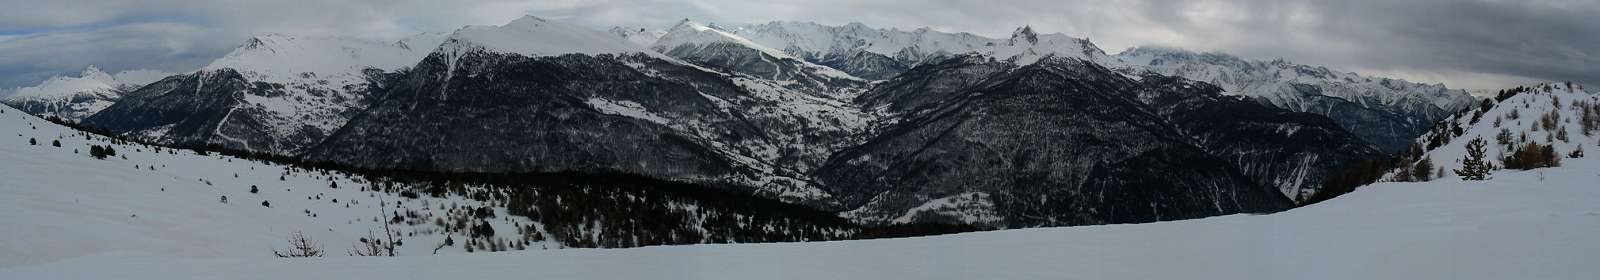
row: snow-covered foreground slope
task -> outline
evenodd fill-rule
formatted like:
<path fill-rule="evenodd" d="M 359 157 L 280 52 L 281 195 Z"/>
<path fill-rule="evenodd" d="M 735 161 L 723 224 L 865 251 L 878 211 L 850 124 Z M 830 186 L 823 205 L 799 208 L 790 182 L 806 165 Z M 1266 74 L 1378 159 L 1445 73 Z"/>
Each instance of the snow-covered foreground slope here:
<path fill-rule="evenodd" d="M 1457 113 L 1442 121 L 1428 133 L 1421 136 L 1415 143 L 1424 150 L 1426 158 L 1430 158 L 1433 166 L 1447 171 L 1433 176 L 1456 177 L 1450 170 L 1460 169 L 1470 141 L 1480 138 L 1486 141 L 1485 152 L 1488 162 L 1503 168 L 1505 158 L 1530 143 L 1552 147 L 1554 154 L 1564 160 L 1578 150 L 1580 154 L 1600 150 L 1600 135 L 1596 135 L 1600 122 L 1600 93 L 1586 91 L 1579 85 L 1560 83 L 1546 83 L 1525 87 L 1524 91 L 1491 101 L 1490 108 L 1480 105 L 1472 110 Z M 1414 164 L 1424 157 L 1415 157 L 1405 164 Z"/>
<path fill-rule="evenodd" d="M 383 236 L 386 229 L 394 230 L 398 256 L 592 247 L 632 247 L 644 245 L 838 239 L 852 235 L 856 227 L 823 211 L 775 208 L 776 201 L 693 189 L 706 187 L 612 176 L 549 175 L 516 177 L 517 183 L 449 180 L 418 183 L 401 177 L 358 176 L 335 171 L 313 170 L 220 155 L 124 143 L 62 127 L 7 106 L 0 106 L 0 165 L 0 267 L 41 264 L 98 255 L 119 254 L 189 258 L 271 258 L 274 249 L 287 248 L 286 238 L 298 230 L 317 242 L 329 256 L 345 256 L 370 233 Z M 91 145 L 113 147 L 117 155 L 102 159 L 90 158 Z"/>
<path fill-rule="evenodd" d="M 375 225 L 360 221 L 377 215 L 369 202 L 379 199 L 349 188 L 328 189 L 325 181 L 303 174 L 275 184 L 280 168 L 241 161 L 189 160 L 196 156 L 135 152 L 132 146 L 117 146 L 129 159 L 94 160 L 67 150 L 85 145 L 82 138 L 6 108 L 0 126 L 10 134 L 0 138 L 0 247 L 0 279 L 431 279 L 454 278 L 651 279 L 1442 279 L 1587 279 L 1599 273 L 1600 244 L 1591 236 L 1600 230 L 1600 188 L 1591 183 L 1600 178 L 1600 162 L 1591 158 L 1567 159 L 1562 167 L 1523 172 L 1499 171 L 1492 181 L 1462 182 L 1452 177 L 1423 183 L 1379 183 L 1327 202 L 1269 215 L 1238 215 L 1162 223 L 1013 230 L 915 238 L 833 242 L 673 246 L 600 250 L 590 249 L 427 255 L 424 244 L 438 241 L 414 236 L 398 258 L 343 257 L 343 247 Z M 336 257 L 309 259 L 275 259 L 267 253 L 293 229 L 317 236 Z M 65 135 L 62 148 L 50 147 L 47 139 L 34 147 L 17 135 Z M 305 199 L 314 193 L 362 202 L 348 210 L 324 201 Z M 163 162 L 155 171 L 132 168 L 140 162 Z M 262 183 L 262 194 L 247 194 L 244 184 Z M 186 170 L 203 170 L 216 176 L 196 178 Z M 220 193 L 230 196 L 230 204 L 217 203 Z M 258 206 L 262 199 L 273 201 L 272 209 Z M 309 208 L 319 217 L 307 217 L 300 211 Z"/>
<path fill-rule="evenodd" d="M 373 231 L 383 233 L 382 211 L 420 210 L 421 215 L 443 217 L 445 203 L 475 208 L 482 203 L 457 197 L 406 200 L 393 193 L 364 191 L 365 184 L 359 178 L 299 170 L 285 173 L 288 167 L 216 155 L 198 155 L 189 150 L 155 149 L 140 145 L 116 145 L 99 136 L 86 137 L 79 132 L 30 116 L 10 107 L 0 106 L 0 131 L 6 131 L 0 145 L 0 237 L 0 267 L 54 262 L 66 259 L 110 253 L 130 253 L 193 258 L 226 257 L 257 258 L 269 256 L 274 246 L 281 250 L 289 233 L 299 230 L 319 241 L 330 254 L 344 255 L 355 241 Z M 405 235 L 398 254 L 427 255 L 445 236 L 425 223 L 417 227 L 394 225 Z M 89 157 L 90 145 L 111 145 L 119 155 L 99 161 Z M 496 208 L 504 219 L 490 219 L 494 227 L 511 231 L 511 222 L 530 223 L 524 218 L 504 215 L 504 208 Z M 461 247 L 443 248 L 440 253 L 461 252 Z M 252 186 L 258 187 L 260 193 L 249 193 Z M 52 141 L 60 141 L 61 147 L 52 146 Z M 379 207 L 380 201 L 387 201 L 387 207 Z M 454 239 L 464 240 L 459 232 Z M 38 145 L 27 144 L 33 138 Z"/>

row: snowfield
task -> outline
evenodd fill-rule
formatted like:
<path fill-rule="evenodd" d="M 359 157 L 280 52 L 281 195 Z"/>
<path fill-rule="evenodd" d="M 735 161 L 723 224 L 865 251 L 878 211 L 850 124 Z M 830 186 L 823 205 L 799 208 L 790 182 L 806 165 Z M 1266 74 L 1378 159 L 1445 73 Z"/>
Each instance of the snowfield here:
<path fill-rule="evenodd" d="M 0 135 L 0 279 L 462 279 L 485 278 L 548 279 L 1329 279 L 1593 279 L 1600 271 L 1593 261 L 1600 258 L 1600 185 L 1600 162 L 1592 158 L 1566 159 L 1562 167 L 1527 171 L 1498 171 L 1492 181 L 1462 182 L 1453 177 L 1422 183 L 1378 183 L 1326 202 L 1270 215 L 1237 215 L 1161 223 L 1011 230 L 913 238 L 804 243 L 669 246 L 626 249 L 556 249 L 490 253 L 428 252 L 438 235 L 410 237 L 397 258 L 344 257 L 353 239 L 379 226 L 370 220 L 379 210 L 369 207 L 385 195 L 353 190 L 359 183 L 338 178 L 341 189 L 329 189 L 318 175 L 299 172 L 280 182 L 281 167 L 184 151 L 156 153 L 132 146 L 116 146 L 128 159 L 95 160 L 69 150 L 86 146 L 83 135 L 1 106 L 0 125 L 9 135 Z M 286 234 L 297 229 L 317 238 L 331 257 L 308 259 L 274 259 L 271 248 L 281 248 Z M 353 208 L 305 197 L 317 194 L 362 202 Z M 262 194 L 247 194 L 248 184 L 261 184 Z M 151 172 L 145 162 L 166 164 Z M 273 208 L 259 207 L 260 200 L 271 200 Z M 63 148 L 49 145 L 59 134 Z M 219 203 L 218 195 L 229 195 L 230 203 Z M 39 138 L 39 145 L 28 145 L 27 138 Z"/>

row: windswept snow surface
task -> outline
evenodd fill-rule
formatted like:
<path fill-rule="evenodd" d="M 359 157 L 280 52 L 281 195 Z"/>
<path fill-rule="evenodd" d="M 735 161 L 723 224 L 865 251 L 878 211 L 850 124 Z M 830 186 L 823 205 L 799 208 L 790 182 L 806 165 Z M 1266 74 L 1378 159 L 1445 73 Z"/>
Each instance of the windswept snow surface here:
<path fill-rule="evenodd" d="M 88 137 L 7 106 L 0 106 L 0 136 L 0 178 L 0 269 L 48 263 L 107 254 L 132 254 L 150 257 L 267 259 L 274 248 L 283 249 L 288 234 L 298 230 L 318 241 L 329 254 L 342 256 L 362 237 L 372 231 L 383 234 L 382 212 L 417 210 L 421 216 L 445 217 L 444 204 L 475 208 L 482 203 L 460 197 L 405 199 L 392 193 L 363 191 L 367 184 L 359 178 L 337 173 L 326 174 L 301 170 L 284 174 L 288 167 L 217 155 L 198 155 L 190 150 L 154 149 L 140 145 L 117 145 L 100 136 Z M 398 255 L 427 255 L 446 237 L 431 222 L 414 225 L 397 224 L 392 227 L 403 236 Z M 531 224 L 527 218 L 507 216 L 504 208 L 496 208 L 497 216 L 488 223 L 502 232 L 514 232 L 512 223 Z M 119 155 L 101 160 L 88 157 L 90 145 L 111 145 Z M 50 276 L 23 276 L 0 272 L 0 279 L 59 278 Z M 460 254 L 464 248 L 457 246 L 440 249 L 440 254 Z M 463 243 L 467 238 L 457 232 L 453 240 Z M 554 241 L 530 245 L 559 247 Z M 148 273 L 184 273 L 157 269 Z M 37 140 L 38 145 L 28 145 L 29 138 Z M 61 147 L 52 146 L 52 141 L 60 141 Z M 248 192 L 255 185 L 260 193 Z"/>
<path fill-rule="evenodd" d="M 349 189 L 357 182 L 340 181 L 342 189 L 328 189 L 325 181 L 303 173 L 278 183 L 279 167 L 211 156 L 156 154 L 130 146 L 116 147 L 130 159 L 92 160 L 69 149 L 86 146 L 82 136 L 5 107 L 0 128 L 13 133 L 0 139 L 0 279 L 492 279 L 1292 279 L 1590 279 L 1599 273 L 1600 243 L 1593 239 L 1600 226 L 1600 163 L 1592 158 L 1568 159 L 1562 167 L 1530 171 L 1497 171 L 1493 181 L 1462 182 L 1453 177 L 1422 183 L 1379 183 L 1326 202 L 1270 215 L 1237 215 L 1161 223 L 1010 230 L 915 238 L 806 243 L 669 246 L 628 249 L 573 249 L 492 253 L 428 255 L 424 247 L 438 237 L 410 237 L 400 258 L 345 257 L 341 249 L 375 226 L 367 220 L 379 210 L 365 207 L 378 198 Z M 315 259 L 276 259 L 268 251 L 293 229 L 315 235 L 334 256 Z M 348 211 L 322 200 L 306 200 L 311 193 L 362 201 Z M 153 171 L 132 166 L 149 162 L 168 164 Z M 54 135 L 65 135 L 61 149 L 47 145 Z M 248 184 L 262 184 L 262 194 L 247 194 Z M 40 145 L 27 145 L 27 137 L 44 139 Z M 261 199 L 272 200 L 273 208 L 258 206 Z M 218 203 L 218 195 L 229 195 L 230 204 Z M 309 208 L 320 217 L 307 217 L 302 211 Z M 216 182 L 208 187 L 197 179 Z"/>

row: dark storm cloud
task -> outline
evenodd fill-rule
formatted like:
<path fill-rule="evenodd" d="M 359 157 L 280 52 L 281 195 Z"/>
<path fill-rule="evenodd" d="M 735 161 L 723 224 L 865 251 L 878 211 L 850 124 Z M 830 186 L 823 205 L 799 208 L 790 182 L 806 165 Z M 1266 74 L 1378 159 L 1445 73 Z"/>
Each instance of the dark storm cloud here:
<path fill-rule="evenodd" d="M 665 27 L 681 18 L 727 23 L 748 23 L 781 20 L 814 21 L 827 24 L 860 22 L 877 27 L 909 29 L 926 26 L 943 31 L 964 31 L 989 36 L 1006 36 L 1016 26 L 1031 25 L 1041 31 L 1088 37 L 1112 53 L 1135 45 L 1158 44 L 1207 51 L 1220 51 L 1256 59 L 1284 58 L 1298 62 L 1461 87 L 1498 87 L 1537 81 L 1577 81 L 1600 85 L 1600 13 L 1600 1 L 1501 1 L 1497 0 L 1325 1 L 1293 0 L 1182 1 L 1176 0 L 1036 0 L 1002 1 L 959 0 L 809 1 L 659 0 L 429 1 L 425 0 L 274 1 L 26 1 L 0 0 L 0 40 L 0 89 L 31 84 L 51 74 L 72 73 L 93 62 L 109 70 L 152 68 L 170 71 L 191 70 L 222 54 L 251 34 L 270 32 L 352 35 L 376 38 L 392 38 L 420 31 L 448 31 L 467 24 L 498 24 L 526 13 L 602 27 L 616 25 Z"/>

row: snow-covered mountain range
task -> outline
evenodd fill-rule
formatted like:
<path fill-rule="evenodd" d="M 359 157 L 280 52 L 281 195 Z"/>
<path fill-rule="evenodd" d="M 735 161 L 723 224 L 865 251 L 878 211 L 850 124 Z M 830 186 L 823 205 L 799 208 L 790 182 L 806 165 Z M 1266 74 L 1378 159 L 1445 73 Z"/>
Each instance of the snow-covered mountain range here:
<path fill-rule="evenodd" d="M 1335 71 L 1324 67 L 1296 64 L 1281 59 L 1269 61 L 1253 61 L 1222 53 L 1201 53 L 1166 47 L 1136 47 L 1116 55 L 1132 67 L 1131 71 L 1148 71 L 1206 82 L 1222 87 L 1228 94 L 1248 97 L 1259 102 L 1291 110 L 1326 115 L 1338 122 L 1347 129 L 1389 152 L 1396 152 L 1406 147 L 1410 140 L 1426 130 L 1443 117 L 1470 106 L 1477 100 L 1462 90 L 1448 88 L 1441 84 L 1422 84 L 1387 78 L 1364 76 L 1356 73 Z"/>
<path fill-rule="evenodd" d="M 748 38 L 752 41 L 816 63 L 833 67 L 860 77 L 877 80 L 886 79 L 922 62 L 957 54 L 976 53 L 1021 65 L 1029 64 L 1046 56 L 1069 57 L 1083 59 L 1103 64 L 1117 64 L 1117 59 L 1108 55 L 1088 40 L 1071 37 L 1060 33 L 1038 34 L 1029 26 L 1018 27 L 1009 38 L 989 38 L 967 33 L 951 33 L 922 28 L 911 31 L 873 28 L 857 23 L 840 26 L 830 26 L 807 22 L 793 22 L 781 21 L 763 24 L 743 25 L 726 28 L 729 32 Z"/>
<path fill-rule="evenodd" d="M 623 27 L 604 30 L 530 16 L 497 26 L 468 26 L 447 34 L 422 34 L 395 42 L 273 34 L 258 36 L 200 71 L 169 77 L 143 87 L 82 122 L 89 126 L 168 145 L 220 147 L 365 168 L 478 172 L 622 172 L 712 185 L 834 211 L 867 223 L 952 221 L 1002 227 L 1137 222 L 1284 209 L 1316 192 L 1326 173 L 1380 154 L 1369 145 L 1422 133 L 1398 124 L 1429 123 L 1455 104 L 1454 90 L 1340 73 L 1317 67 L 1216 58 L 1169 68 L 1165 61 L 1196 57 L 1169 50 L 1158 59 L 1132 51 L 1112 57 L 1087 40 L 1021 26 L 1005 39 L 921 29 L 911 31 L 793 22 L 721 26 L 683 20 L 666 29 Z M 1029 149 L 1069 147 L 1104 151 L 1032 155 Z M 1147 182 L 1130 179 L 1136 172 L 1173 174 L 1165 180 Z M 1118 140 L 1133 123 L 1148 141 Z M 1064 200 L 1010 205 L 1049 192 Z M 1120 190 L 1137 184 L 1157 187 L 1123 194 L 1092 190 Z M 1200 165 L 1217 169 L 1207 174 L 1183 173 Z M 1186 181 L 1206 181 L 1207 195 Z M 1075 104 L 1017 102 L 1063 99 Z M 1011 171 L 1042 167 L 1036 175 Z"/>
<path fill-rule="evenodd" d="M 31 114 L 46 116 L 54 116 L 62 119 L 76 122 L 110 106 L 121 98 L 123 94 L 170 75 L 169 73 L 153 70 L 133 70 L 123 71 L 113 75 L 105 72 L 92 65 L 83 70 L 77 77 L 56 76 L 49 79 L 36 86 L 19 88 L 0 102 L 19 108 Z"/>

